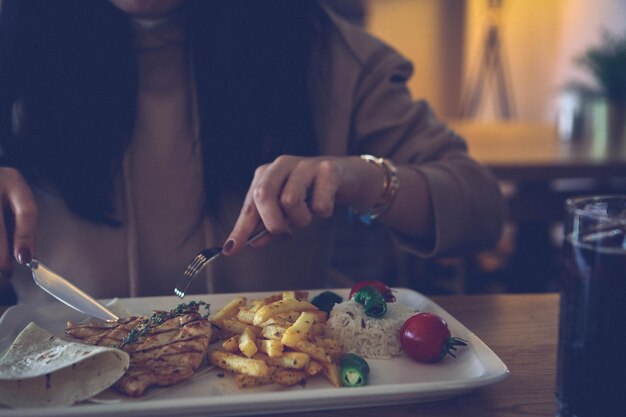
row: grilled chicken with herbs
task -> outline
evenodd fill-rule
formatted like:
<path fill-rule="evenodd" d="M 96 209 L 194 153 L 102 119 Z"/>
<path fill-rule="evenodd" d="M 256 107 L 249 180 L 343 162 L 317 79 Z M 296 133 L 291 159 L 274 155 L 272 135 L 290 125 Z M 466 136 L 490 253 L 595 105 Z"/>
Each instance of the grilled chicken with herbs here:
<path fill-rule="evenodd" d="M 86 344 L 120 348 L 129 353 L 131 359 L 129 369 L 115 384 L 116 388 L 129 396 L 138 397 L 151 385 L 168 386 L 191 378 L 196 370 L 202 363 L 206 355 L 212 331 L 209 321 L 199 311 L 200 306 L 205 303 L 192 302 L 183 304 L 170 311 L 156 311 L 151 315 L 121 319 L 116 322 L 91 322 L 84 324 L 75 324 L 68 322 L 65 334 Z"/>

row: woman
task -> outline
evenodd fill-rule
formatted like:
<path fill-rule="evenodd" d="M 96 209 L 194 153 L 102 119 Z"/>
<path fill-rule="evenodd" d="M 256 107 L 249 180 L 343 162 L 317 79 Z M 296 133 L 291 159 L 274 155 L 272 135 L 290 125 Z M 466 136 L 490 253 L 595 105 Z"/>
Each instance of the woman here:
<path fill-rule="evenodd" d="M 398 244 L 424 257 L 482 248 L 497 240 L 503 219 L 503 202 L 494 178 L 467 155 L 465 142 L 435 119 L 425 101 L 412 102 L 405 84 L 412 71 L 410 64 L 392 49 L 312 1 L 160 1 L 122 0 L 37 2 L 4 0 L 1 18 L 0 81 L 0 138 L 3 152 L 0 185 L 5 219 L 13 220 L 0 228 L 0 269 L 6 273 L 12 269 L 12 257 L 24 265 L 33 255 L 96 297 L 171 294 L 177 278 L 191 258 L 203 247 L 224 245 L 226 255 L 208 266 L 205 279 L 197 279 L 191 292 L 269 290 L 327 286 L 334 222 L 349 209 L 388 226 Z M 43 297 L 27 277 L 27 268 L 16 268 L 12 281 L 22 303 Z M 247 239 L 264 226 L 270 234 L 244 251 Z"/>

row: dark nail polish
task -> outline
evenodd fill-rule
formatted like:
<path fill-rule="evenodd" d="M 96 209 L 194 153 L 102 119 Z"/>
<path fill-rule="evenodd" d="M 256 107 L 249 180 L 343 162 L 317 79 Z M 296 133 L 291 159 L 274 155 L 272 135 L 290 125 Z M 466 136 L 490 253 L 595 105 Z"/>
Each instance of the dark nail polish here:
<path fill-rule="evenodd" d="M 31 255 L 31 253 L 29 248 L 21 248 L 18 252 L 18 254 L 17 259 L 19 263 L 23 265 L 31 261 L 32 260 Z"/>
<path fill-rule="evenodd" d="M 11 278 L 12 276 L 12 270 L 3 270 L 1 271 L 0 272 L 0 277 L 3 279 L 7 279 L 7 280 Z"/>
<path fill-rule="evenodd" d="M 229 239 L 225 244 L 222 249 L 222 252 L 226 254 L 227 254 L 231 251 L 235 244 L 235 242 L 233 239 Z"/>

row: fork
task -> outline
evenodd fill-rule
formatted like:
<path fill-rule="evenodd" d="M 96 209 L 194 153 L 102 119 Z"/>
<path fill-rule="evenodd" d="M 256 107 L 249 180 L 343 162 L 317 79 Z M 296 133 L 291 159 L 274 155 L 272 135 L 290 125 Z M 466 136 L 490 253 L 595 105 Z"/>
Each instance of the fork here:
<path fill-rule="evenodd" d="M 201 270 L 211 261 L 220 256 L 223 252 L 223 247 L 212 247 L 210 248 L 205 248 L 198 253 L 187 266 L 181 278 L 173 291 L 181 300 L 184 296 L 191 283 Z M 249 245 L 258 239 L 264 236 L 269 232 L 265 229 L 262 230 L 250 238 L 245 244 Z"/>

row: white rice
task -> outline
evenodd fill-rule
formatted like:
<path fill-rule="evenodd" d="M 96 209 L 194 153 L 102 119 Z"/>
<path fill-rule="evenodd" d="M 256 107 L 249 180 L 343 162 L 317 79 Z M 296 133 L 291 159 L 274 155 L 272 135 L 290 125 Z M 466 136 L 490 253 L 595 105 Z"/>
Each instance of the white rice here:
<path fill-rule="evenodd" d="M 406 319 L 416 313 L 408 307 L 395 302 L 387 304 L 387 312 L 382 318 L 375 318 L 366 316 L 362 305 L 353 300 L 349 300 L 335 305 L 330 314 L 326 327 L 326 335 L 340 341 L 343 353 L 355 353 L 365 358 L 378 359 L 387 359 L 400 355 L 402 351 L 399 338 L 401 328 Z"/>

